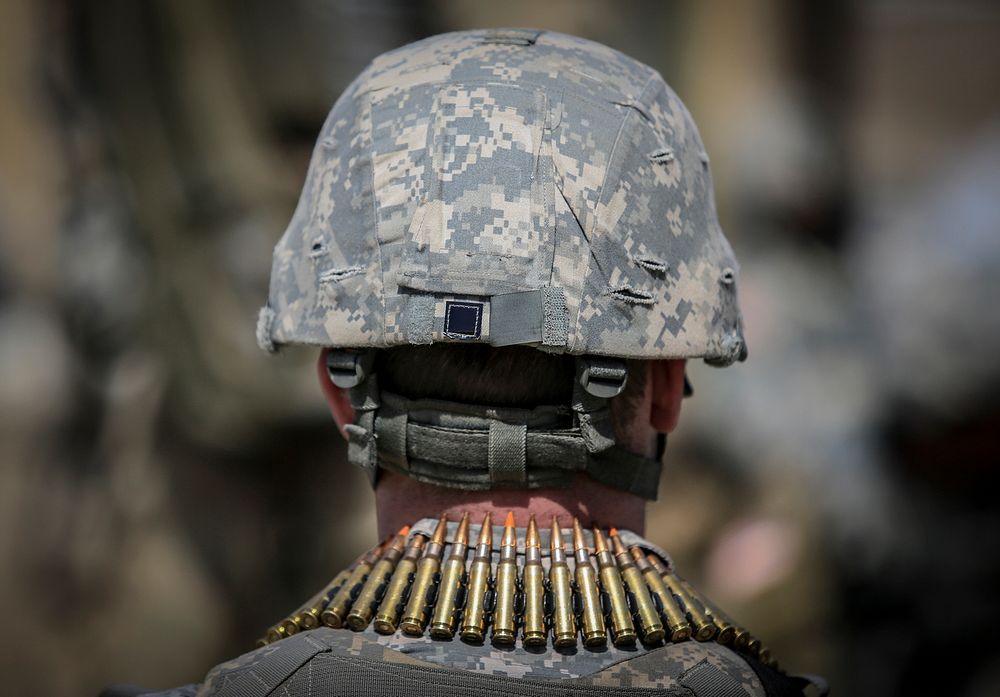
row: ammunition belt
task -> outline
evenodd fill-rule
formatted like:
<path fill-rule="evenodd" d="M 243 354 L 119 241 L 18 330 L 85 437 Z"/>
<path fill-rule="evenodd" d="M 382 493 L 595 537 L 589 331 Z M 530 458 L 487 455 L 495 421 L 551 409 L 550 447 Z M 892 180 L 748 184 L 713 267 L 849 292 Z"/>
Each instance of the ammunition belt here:
<path fill-rule="evenodd" d="M 598 648 L 610 642 L 618 646 L 633 644 L 638 638 L 646 646 L 689 641 L 718 642 L 773 667 L 778 665 L 764 645 L 677 574 L 670 563 L 635 544 L 625 550 L 616 539 L 617 551 L 585 551 L 587 562 L 581 564 L 582 555 L 569 553 L 567 561 L 552 562 L 521 550 L 512 558 L 466 554 L 467 547 L 462 544 L 460 556 L 444 554 L 445 545 L 423 537 L 414 554 L 412 542 L 403 555 L 403 545 L 386 542 L 363 555 L 302 606 L 269 629 L 257 643 L 260 647 L 300 632 L 324 626 L 362 632 L 372 623 L 374 631 L 385 636 L 399 632 L 412 637 L 428 634 L 437 639 L 459 639 L 471 644 L 482 644 L 490 631 L 493 644 L 511 646 L 520 637 L 524 646 L 545 646 L 551 640 L 556 649 L 573 648 L 580 642 L 587 648 Z"/>

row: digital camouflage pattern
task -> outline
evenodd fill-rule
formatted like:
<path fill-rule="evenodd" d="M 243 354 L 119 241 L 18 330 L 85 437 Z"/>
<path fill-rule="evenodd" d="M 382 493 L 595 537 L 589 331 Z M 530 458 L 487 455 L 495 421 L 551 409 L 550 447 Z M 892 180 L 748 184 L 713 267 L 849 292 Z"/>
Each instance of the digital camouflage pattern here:
<path fill-rule="evenodd" d="M 287 343 L 356 348 L 471 340 L 498 345 L 529 344 L 569 353 L 641 358 L 701 357 L 724 365 L 746 355 L 736 292 L 737 263 L 717 221 L 707 156 L 690 114 L 656 71 L 600 44 L 556 33 L 527 30 L 483 30 L 435 36 L 380 56 L 353 82 L 333 108 L 321 132 L 297 210 L 275 251 L 268 304 L 259 315 L 258 342 L 269 351 Z M 470 330 L 449 331 L 448 301 L 479 307 Z"/>
<path fill-rule="evenodd" d="M 644 653 L 608 649 L 611 659 L 602 664 L 549 652 L 533 653 L 521 648 L 502 650 L 487 646 L 455 663 L 452 648 L 462 642 L 438 642 L 430 639 L 416 640 L 410 645 L 420 651 L 385 646 L 374 633 L 324 628 L 299 634 L 215 667 L 195 693 L 198 697 L 285 695 L 289 697 L 348 694 L 409 695 L 464 694 L 523 694 L 612 695 L 646 691 L 657 695 L 762 697 L 766 694 L 760 680 L 748 663 L 723 645 L 692 643 L 669 645 Z M 710 681 L 727 691 L 713 693 L 697 689 Z M 185 692 L 163 693 L 162 697 L 188 697 L 191 687 Z M 368 691 L 357 691 L 362 684 Z"/>

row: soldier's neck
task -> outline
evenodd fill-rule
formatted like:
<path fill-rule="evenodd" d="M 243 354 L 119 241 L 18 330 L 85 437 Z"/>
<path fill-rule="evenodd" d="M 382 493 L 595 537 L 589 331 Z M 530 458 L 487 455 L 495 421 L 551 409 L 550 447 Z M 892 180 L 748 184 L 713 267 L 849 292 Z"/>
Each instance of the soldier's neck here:
<path fill-rule="evenodd" d="M 595 522 L 607 526 L 612 525 L 643 534 L 645 521 L 645 501 L 640 497 L 613 489 L 581 475 L 572 487 L 564 489 L 465 491 L 444 488 L 418 482 L 397 473 L 382 471 L 375 493 L 380 539 L 421 518 L 437 518 L 444 514 L 457 521 L 466 510 L 477 523 L 489 510 L 495 521 L 502 521 L 508 511 L 513 511 L 517 526 L 526 526 L 530 514 L 547 524 L 553 515 L 559 516 L 560 525 L 571 526 L 573 517 L 578 517 L 583 525 L 588 526 Z"/>

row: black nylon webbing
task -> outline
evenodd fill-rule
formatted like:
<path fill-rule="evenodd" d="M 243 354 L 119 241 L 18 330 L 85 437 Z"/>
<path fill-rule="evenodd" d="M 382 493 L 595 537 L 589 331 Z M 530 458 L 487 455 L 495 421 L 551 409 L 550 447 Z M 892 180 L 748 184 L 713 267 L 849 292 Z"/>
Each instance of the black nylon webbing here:
<path fill-rule="evenodd" d="M 730 675 L 720 670 L 706 661 L 700 662 L 678 678 L 678 683 L 691 690 L 695 697 L 749 697 L 746 691 L 739 682 Z"/>
<path fill-rule="evenodd" d="M 234 680 L 223 686 L 215 693 L 216 697 L 266 697 L 301 667 L 319 653 L 330 650 L 329 647 L 304 634 L 275 644 L 273 651 L 261 656 L 262 660 L 247 669 Z"/>
<path fill-rule="evenodd" d="M 746 660 L 761 682 L 768 697 L 803 697 L 805 688 L 811 681 L 802 677 L 785 675 L 751 657 L 747 657 Z M 824 695 L 829 691 L 824 682 L 821 686 L 817 684 L 818 694 Z"/>

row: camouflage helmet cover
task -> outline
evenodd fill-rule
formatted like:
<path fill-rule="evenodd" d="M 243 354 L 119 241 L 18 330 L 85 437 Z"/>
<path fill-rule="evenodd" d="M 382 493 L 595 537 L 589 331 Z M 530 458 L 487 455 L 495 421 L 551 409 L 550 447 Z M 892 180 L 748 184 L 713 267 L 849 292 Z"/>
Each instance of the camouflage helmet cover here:
<path fill-rule="evenodd" d="M 343 93 L 323 126 L 294 217 L 275 249 L 268 304 L 261 310 L 257 340 L 265 350 L 291 343 L 358 349 L 469 340 L 495 345 L 528 344 L 555 351 L 632 358 L 700 357 L 725 365 L 746 353 L 736 294 L 737 263 L 717 221 L 707 156 L 690 114 L 656 71 L 600 44 L 560 34 L 530 30 L 487 30 L 452 33 L 429 38 L 378 57 Z"/>

